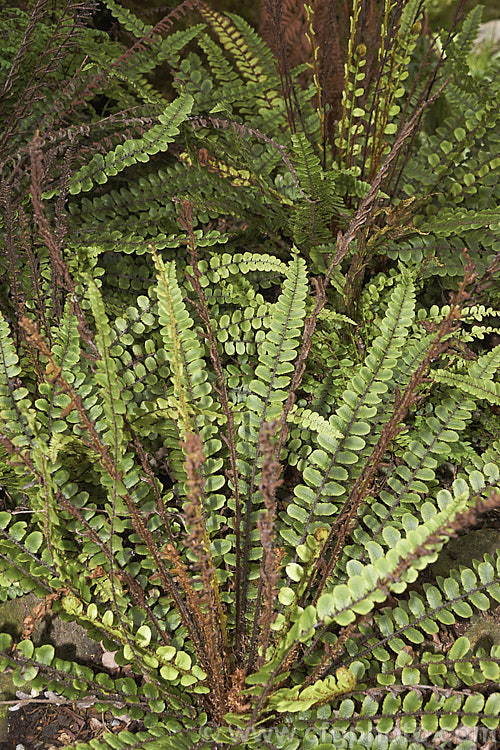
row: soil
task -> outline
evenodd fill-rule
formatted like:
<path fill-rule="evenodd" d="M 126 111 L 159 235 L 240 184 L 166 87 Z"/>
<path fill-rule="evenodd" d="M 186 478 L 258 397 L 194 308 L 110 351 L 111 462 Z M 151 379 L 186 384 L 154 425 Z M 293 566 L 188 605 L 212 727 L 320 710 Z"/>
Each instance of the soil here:
<path fill-rule="evenodd" d="M 6 741 L 0 743 L 0 750 L 47 750 L 63 748 L 76 742 L 87 742 L 109 732 L 117 733 L 125 729 L 132 731 L 137 731 L 136 722 L 131 723 L 115 718 L 110 713 L 102 714 L 97 712 L 92 708 L 81 708 L 74 705 L 57 705 L 53 703 L 30 703 L 13 712 L 9 710 L 9 728 Z"/>

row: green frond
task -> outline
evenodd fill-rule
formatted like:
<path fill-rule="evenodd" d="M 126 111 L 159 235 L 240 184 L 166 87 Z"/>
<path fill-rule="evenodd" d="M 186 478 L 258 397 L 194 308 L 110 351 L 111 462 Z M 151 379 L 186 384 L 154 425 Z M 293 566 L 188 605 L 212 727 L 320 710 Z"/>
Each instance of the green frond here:
<path fill-rule="evenodd" d="M 2 426 L 2 432 L 19 448 L 32 444 L 35 415 L 29 407 L 28 390 L 23 386 L 19 386 L 18 377 L 22 371 L 18 354 L 14 346 L 11 331 L 8 323 L 0 311 L 0 418 Z"/>
<path fill-rule="evenodd" d="M 399 441 L 403 450 L 397 450 L 398 465 L 387 479 L 386 487 L 378 492 L 376 501 L 370 502 L 367 512 L 363 517 L 364 532 L 358 529 L 352 534 L 356 544 L 350 551 L 353 556 L 359 553 L 363 554 L 364 546 L 368 539 L 374 539 L 385 547 L 391 544 L 384 534 L 384 530 L 390 523 L 391 528 L 402 528 L 409 520 L 410 514 L 426 512 L 421 507 L 422 497 L 429 497 L 436 487 L 436 471 L 448 460 L 453 459 L 453 449 L 471 418 L 475 404 L 459 399 L 443 399 L 428 416 L 419 421 L 419 429 L 414 430 L 411 437 L 405 439 L 404 434 Z"/>
<path fill-rule="evenodd" d="M 132 733 L 126 730 L 116 733 L 109 732 L 98 738 L 92 740 L 92 745 L 84 742 L 78 742 L 66 746 L 68 750 L 129 750 L 132 744 L 138 750 L 183 750 L 190 750 L 195 744 L 199 743 L 199 734 L 193 730 L 185 729 L 179 724 L 178 731 L 174 732 L 171 727 L 175 726 L 175 720 L 171 720 L 168 724 L 159 724 L 153 729 L 136 733 Z"/>
<path fill-rule="evenodd" d="M 401 599 L 397 607 L 384 609 L 374 617 L 374 628 L 367 633 L 353 655 L 354 660 L 371 640 L 369 648 L 377 660 L 388 662 L 383 674 L 378 679 L 379 684 L 386 685 L 396 684 L 401 677 L 400 671 L 402 667 L 409 668 L 415 663 L 405 646 L 412 644 L 425 644 L 426 639 L 439 631 L 441 625 L 451 626 L 462 618 L 467 621 L 475 614 L 481 615 L 492 605 L 500 600 L 500 583 L 498 562 L 477 560 L 472 568 L 453 569 L 447 577 L 437 576 L 435 584 L 424 584 L 422 593 L 410 591 L 409 596 Z M 466 649 L 471 657 L 469 663 L 464 659 L 456 664 L 453 659 L 461 658 L 456 652 L 465 645 L 460 637 L 447 654 L 427 654 L 415 665 L 414 680 L 442 687 L 446 685 L 456 689 L 462 683 L 472 687 L 497 678 L 499 665 L 487 661 L 488 654 L 475 653 L 470 644 Z M 388 636 L 394 636 L 397 640 L 398 651 L 406 650 L 406 654 L 390 658 L 384 647 Z"/>
<path fill-rule="evenodd" d="M 192 96 L 184 95 L 175 100 L 167 106 L 163 113 L 158 116 L 159 123 L 154 126 L 139 139 L 130 139 L 119 145 L 113 150 L 108 152 L 104 158 L 101 154 L 96 154 L 87 165 L 81 168 L 72 179 L 69 186 L 70 193 L 74 195 L 91 190 L 94 184 L 103 184 L 107 182 L 108 178 L 116 175 L 126 168 L 135 164 L 148 162 L 151 156 L 159 152 L 167 150 L 169 145 L 179 133 L 179 126 L 188 116 L 193 105 Z"/>
<path fill-rule="evenodd" d="M 307 295 L 306 262 L 296 254 L 289 263 L 281 295 L 270 311 L 270 329 L 261 345 L 255 370 L 255 379 L 250 382 L 251 395 L 247 400 L 247 408 L 258 417 L 260 424 L 271 421 L 281 415 L 283 403 L 287 396 L 287 390 L 293 371 L 293 362 L 296 357 L 305 314 L 305 304 Z M 258 436 L 259 429 L 254 435 L 254 439 Z"/>
<path fill-rule="evenodd" d="M 249 54 L 254 56 L 262 66 L 266 74 L 269 78 L 276 77 L 276 63 L 275 58 L 269 47 L 250 24 L 241 16 L 234 13 L 228 13 L 227 15 L 243 38 L 248 48 Z"/>
<path fill-rule="evenodd" d="M 244 88 L 239 78 L 238 73 L 232 66 L 224 54 L 223 50 L 208 36 L 204 36 L 199 39 L 199 45 L 207 57 L 212 72 L 216 80 L 222 85 L 226 85 L 231 90 L 227 92 L 231 97 L 234 97 L 233 86 L 237 88 Z"/>
<path fill-rule="evenodd" d="M 328 225 L 333 215 L 342 211 L 343 204 L 341 198 L 337 196 L 335 191 L 336 173 L 332 172 L 325 173 L 321 168 L 320 161 L 304 133 L 296 133 L 292 138 L 294 149 L 294 164 L 300 185 L 306 197 L 298 202 L 293 223 L 293 234 L 295 242 L 299 245 L 306 245 L 308 250 L 332 241 L 332 235 Z"/>
<path fill-rule="evenodd" d="M 315 640 L 318 628 L 327 626 L 334 622 L 344 627 L 372 611 L 376 604 L 382 604 L 392 592 L 400 596 L 407 590 L 408 585 L 416 580 L 418 572 L 436 560 L 437 554 L 447 540 L 447 530 L 451 529 L 455 518 L 466 513 L 471 487 L 461 478 L 453 484 L 453 494 L 446 490 L 441 491 L 439 499 L 440 510 L 418 525 L 414 525 L 392 542 L 390 549 L 385 553 L 375 544 L 369 550 L 371 562 L 364 565 L 358 561 L 351 561 L 345 583 L 336 584 L 318 598 L 317 604 L 298 609 L 291 617 L 293 624 L 281 638 L 271 660 L 262 671 L 246 679 L 249 684 L 265 683 L 276 664 L 280 662 L 288 652 L 300 643 L 309 644 Z M 304 574 L 304 565 L 293 563 L 287 571 L 293 581 L 300 581 Z"/>
<path fill-rule="evenodd" d="M 112 15 L 114 17 L 118 20 L 125 30 L 133 34 L 135 37 L 139 39 L 152 32 L 153 27 L 144 23 L 129 9 L 124 7 L 113 0 L 105 0 L 104 3 Z"/>
<path fill-rule="evenodd" d="M 455 36 L 453 42 L 454 46 L 461 56 L 464 61 L 471 50 L 474 43 L 477 38 L 480 24 L 482 19 L 483 10 L 483 6 L 478 5 L 469 11 L 463 22 L 459 31 Z"/>
<path fill-rule="evenodd" d="M 414 25 L 418 22 L 422 12 L 422 7 L 418 0 L 410 0 L 410 2 L 405 3 L 405 5 L 401 15 L 399 26 L 399 32 L 401 36 L 401 41 L 403 44 L 407 44 L 408 35 L 412 33 Z"/>
<path fill-rule="evenodd" d="M 375 338 L 362 365 L 351 379 L 341 398 L 342 403 L 329 421 L 335 433 L 342 436 L 338 439 L 323 430 L 313 437 L 319 447 L 311 452 L 302 473 L 304 483 L 295 487 L 293 504 L 288 505 L 287 512 L 292 529 L 281 529 L 281 535 L 294 546 L 308 533 L 313 522 L 321 522 L 321 517 L 334 515 L 348 490 L 348 480 L 357 475 L 363 460 L 367 458 L 374 425 L 378 424 L 383 414 L 387 415 L 387 399 L 391 397 L 390 386 L 393 381 L 393 374 L 403 349 L 407 343 L 407 333 L 413 321 L 415 301 L 415 290 L 411 278 L 407 276 L 402 284 L 395 288 L 391 296 L 385 318 L 380 322 L 380 335 Z"/>
<path fill-rule="evenodd" d="M 418 427 L 412 434 L 410 439 L 403 434 L 397 441 L 403 450 L 397 451 L 399 464 L 387 479 L 385 488 L 379 491 L 375 502 L 370 502 L 367 511 L 363 516 L 364 531 L 359 528 L 353 534 L 356 543 L 350 550 L 351 555 L 361 554 L 370 537 L 385 547 L 392 543 L 384 536 L 388 523 L 394 529 L 408 512 L 413 513 L 421 506 L 421 496 L 429 496 L 436 484 L 437 471 L 448 461 L 457 460 L 457 451 L 467 453 L 463 434 L 471 420 L 475 406 L 474 401 L 464 399 L 463 392 L 474 398 L 484 398 L 484 392 L 479 385 L 474 389 L 470 384 L 485 384 L 486 389 L 495 389 L 496 385 L 486 378 L 493 378 L 498 366 L 496 349 L 469 365 L 475 376 L 455 375 L 444 370 L 436 370 L 439 374 L 436 380 L 450 386 L 447 396 L 435 405 L 429 415 L 417 420 Z M 461 378 L 465 386 L 460 386 Z M 484 484 L 480 484 L 479 489 L 484 488 Z M 493 482 L 488 485 L 493 489 Z"/>
<path fill-rule="evenodd" d="M 275 304 L 271 307 L 269 328 L 259 345 L 257 363 L 248 386 L 249 392 L 245 404 L 245 410 L 239 419 L 237 450 L 239 455 L 240 485 L 245 488 L 245 514 L 243 536 L 243 554 L 247 555 L 251 536 L 253 509 L 262 503 L 262 494 L 259 490 L 261 459 L 259 446 L 264 425 L 280 418 L 282 413 L 294 369 L 294 361 L 297 355 L 306 310 L 307 286 L 306 265 L 304 260 L 295 253 L 288 265 L 280 296 Z M 246 556 L 243 565 L 242 587 L 238 594 L 242 610 L 246 609 L 248 585 L 247 581 L 249 561 Z"/>
<path fill-rule="evenodd" d="M 103 405 L 103 417 L 106 423 L 106 429 L 103 435 L 103 441 L 110 446 L 115 460 L 119 460 L 119 456 L 124 448 L 124 430 L 123 415 L 125 408 L 122 397 L 124 384 L 118 376 L 116 359 L 110 355 L 111 339 L 111 332 L 102 297 L 93 280 L 89 282 L 88 294 L 97 330 L 96 342 L 100 357 L 96 365 L 95 380 L 98 385 Z"/>
<path fill-rule="evenodd" d="M 336 441 L 341 440 L 343 436 L 341 432 L 331 425 L 330 422 L 319 414 L 308 409 L 296 408 L 287 416 L 287 421 L 293 424 L 299 425 L 304 429 L 324 435 L 326 439 L 331 441 L 332 443 Z"/>
<path fill-rule="evenodd" d="M 490 229 L 494 232 L 500 220 L 500 210 L 496 208 L 485 209 L 481 211 L 475 210 L 468 210 L 462 208 L 458 209 L 445 209 L 437 216 L 431 217 L 419 227 L 421 231 L 426 233 L 431 232 L 438 237 L 447 237 L 457 235 L 462 235 L 466 232 L 475 231 L 482 229 Z"/>
<path fill-rule="evenodd" d="M 206 277 L 207 281 L 215 286 L 224 279 L 237 274 L 247 274 L 258 271 L 269 276 L 278 275 L 283 275 L 287 273 L 288 267 L 286 263 L 278 258 L 267 253 L 254 253 L 246 252 L 244 253 L 223 253 L 221 254 L 213 253 L 210 258 L 209 262 L 203 261 L 200 264 L 200 269 Z"/>
<path fill-rule="evenodd" d="M 170 689 L 175 690 L 175 684 L 181 682 L 191 686 L 193 692 L 197 691 L 196 683 L 203 672 L 196 665 L 192 666 L 191 659 L 187 653 L 169 646 L 161 646 L 156 649 L 156 658 L 150 657 L 150 672 L 152 661 L 156 662 L 157 674 L 149 687 L 140 692 L 134 680 L 129 677 L 112 678 L 109 674 L 96 672 L 89 668 L 58 658 L 52 645 L 45 645 L 34 648 L 33 643 L 27 639 L 18 644 L 16 658 L 12 652 L 12 637 L 5 633 L 0 633 L 0 654 L 4 664 L 10 664 L 14 667 L 13 684 L 21 690 L 28 684 L 42 685 L 44 675 L 49 677 L 48 689 L 57 689 L 63 700 L 74 702 L 85 696 L 101 712 L 111 711 L 120 717 L 126 705 L 130 705 L 131 714 L 137 719 L 143 718 L 144 713 L 152 710 L 158 713 L 165 712 L 165 705 L 161 700 L 160 686 L 162 682 L 170 685 Z M 176 723 L 171 717 L 170 725 L 157 724 L 149 731 L 143 731 L 137 735 L 124 731 L 117 735 L 105 735 L 99 740 L 92 740 L 92 747 L 114 748 L 129 747 L 132 737 L 135 746 L 153 749 L 155 747 L 190 747 L 195 733 L 185 732 L 185 745 L 176 730 Z M 146 626 L 139 627 L 139 639 L 147 647 L 151 634 Z M 76 743 L 73 747 L 78 750 L 90 747 L 84 743 Z M 160 745 L 155 744 L 161 738 Z"/>
<path fill-rule="evenodd" d="M 260 85 L 260 90 L 265 87 L 262 98 L 266 100 L 268 106 L 272 106 L 272 101 L 278 94 L 269 87 L 270 79 L 276 78 L 276 74 L 272 55 L 269 49 L 250 26 L 242 19 L 229 13 L 227 17 L 207 6 L 204 2 L 200 2 L 199 7 L 202 16 L 216 33 L 223 48 L 231 54 L 239 71 L 246 80 L 252 84 Z M 276 85 L 278 81 L 272 80 L 272 86 Z"/>
<path fill-rule="evenodd" d="M 494 379 L 500 369 L 500 345 L 468 364 L 465 370 L 461 362 L 455 372 L 448 370 L 437 370 L 435 374 L 436 381 L 455 388 L 460 392 L 478 400 L 486 400 L 494 404 L 498 404 L 500 396 L 500 385 Z"/>
<path fill-rule="evenodd" d="M 460 374 L 443 371 L 439 371 L 434 375 L 437 381 L 454 387 L 466 394 L 480 400 L 482 399 L 494 404 L 500 404 L 500 384 L 487 380 L 479 381 L 475 378 Z"/>
<path fill-rule="evenodd" d="M 352 692 L 357 682 L 353 673 L 344 668 L 339 668 L 335 676 L 329 675 L 325 680 L 318 680 L 313 684 L 301 690 L 299 686 L 289 689 L 279 689 L 274 692 L 268 704 L 269 708 L 281 713 L 286 712 L 294 713 L 310 709 L 312 707 L 328 703 L 343 694 Z"/>
<path fill-rule="evenodd" d="M 161 331 L 167 355 L 171 362 L 172 380 L 174 399 L 170 407 L 178 412 L 183 434 L 191 430 L 196 411 L 211 408 L 213 401 L 210 395 L 211 388 L 209 384 L 204 361 L 204 353 L 193 327 L 193 322 L 186 308 L 176 277 L 175 262 L 165 263 L 153 250 L 153 257 L 158 276 L 156 290 L 159 306 L 159 322 L 163 327 Z"/>
<path fill-rule="evenodd" d="M 219 96 L 220 92 L 216 89 L 213 78 L 208 73 L 199 55 L 192 51 L 180 60 L 178 64 L 174 64 L 175 76 L 174 87 L 182 94 L 189 94 L 193 96 L 197 103 L 197 110 L 199 113 L 210 112 L 213 106 L 214 98 Z M 198 43 L 202 49 L 208 40 L 203 34 L 198 39 Z M 222 95 L 224 100 L 229 97 Z M 229 68 L 231 66 L 225 61 Z"/>
<path fill-rule="evenodd" d="M 192 39 L 196 38 L 204 27 L 204 24 L 194 24 L 183 30 L 169 33 L 167 37 L 162 36 L 162 32 L 171 25 L 167 17 L 154 27 L 144 23 L 128 8 L 120 5 L 112 0 L 106 0 L 105 5 L 124 29 L 141 41 L 134 48 L 135 53 L 132 60 L 127 61 L 127 67 L 129 71 L 139 71 L 144 75 L 165 61 L 174 66 L 179 60 L 179 53 Z"/>

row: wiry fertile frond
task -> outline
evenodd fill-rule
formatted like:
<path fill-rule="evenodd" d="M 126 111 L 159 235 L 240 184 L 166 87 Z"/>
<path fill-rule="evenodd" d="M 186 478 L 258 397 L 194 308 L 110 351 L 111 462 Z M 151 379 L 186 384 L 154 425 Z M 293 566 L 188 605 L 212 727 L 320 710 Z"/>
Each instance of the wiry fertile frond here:
<path fill-rule="evenodd" d="M 421 27 L 422 3 L 416 0 L 391 7 L 386 1 L 381 15 L 380 42 L 377 52 L 376 79 L 371 89 L 364 91 L 364 83 L 363 72 L 350 72 L 353 79 L 352 87 L 355 103 L 359 102 L 357 116 L 351 109 L 351 128 L 355 128 L 354 135 L 363 146 L 360 150 L 362 177 L 371 181 L 380 167 L 383 159 L 390 151 L 390 139 L 398 130 L 398 121 L 402 108 L 400 102 L 405 95 L 412 55 L 420 35 Z M 357 135 L 360 123 L 364 124 L 362 136 Z M 362 55 L 357 63 L 361 67 Z"/>
<path fill-rule="evenodd" d="M 9 64 L 6 58 L 2 59 L 2 68 L 8 67 L 3 82 L 2 99 L 8 94 L 16 82 L 21 77 L 23 64 L 30 50 L 30 44 L 33 44 L 33 38 L 36 31 L 40 32 L 40 28 L 36 25 L 41 19 L 41 14 L 43 10 L 44 2 L 38 2 L 33 6 L 30 16 L 20 9 L 10 9 L 9 14 L 15 34 L 22 22 L 26 22 L 24 30 L 22 43 L 16 51 L 13 61 Z"/>

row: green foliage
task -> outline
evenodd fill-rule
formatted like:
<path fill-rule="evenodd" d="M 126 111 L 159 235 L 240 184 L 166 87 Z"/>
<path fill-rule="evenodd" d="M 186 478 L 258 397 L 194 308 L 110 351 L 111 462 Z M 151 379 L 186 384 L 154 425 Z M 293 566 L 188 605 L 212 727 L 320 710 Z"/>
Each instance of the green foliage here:
<path fill-rule="evenodd" d="M 130 716 L 139 729 L 72 745 L 76 750 L 136 748 L 420 748 L 464 737 L 463 750 L 494 739 L 500 719 L 500 646 L 469 638 L 463 624 L 479 613 L 494 617 L 500 601 L 500 559 L 487 556 L 436 577 L 432 567 L 444 545 L 498 506 L 500 470 L 498 304 L 498 85 L 494 76 L 472 77 L 467 60 L 481 14 L 475 9 L 454 32 L 436 44 L 423 33 L 421 2 L 381 3 L 377 23 L 357 1 L 345 30 L 343 94 L 330 102 L 321 69 L 319 11 L 307 10 L 312 60 L 291 70 L 238 15 L 225 16 L 199 0 L 187 0 L 152 27 L 112 0 L 104 4 L 133 41 L 130 48 L 92 27 L 86 2 L 56 2 L 49 16 L 36 3 L 30 13 L 10 8 L 0 30 L 14 29 L 0 56 L 5 131 L 0 138 L 1 277 L 0 316 L 0 596 L 33 592 L 54 612 L 83 626 L 115 656 L 118 671 L 62 659 L 52 645 L 35 646 L 26 627 L 20 640 L 0 633 L 0 665 L 20 691 L 51 690 L 69 702 L 90 701 L 99 710 Z M 161 68 L 165 82 L 160 92 L 151 75 Z"/>

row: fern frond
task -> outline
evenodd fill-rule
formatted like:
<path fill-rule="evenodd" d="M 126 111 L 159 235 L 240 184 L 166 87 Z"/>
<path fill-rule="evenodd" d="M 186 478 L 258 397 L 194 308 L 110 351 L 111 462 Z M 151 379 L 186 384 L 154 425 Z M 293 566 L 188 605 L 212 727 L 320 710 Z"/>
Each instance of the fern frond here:
<path fill-rule="evenodd" d="M 175 266 L 173 262 L 165 265 L 160 257 L 153 250 L 153 258 L 158 274 L 159 281 L 156 291 L 159 303 L 161 330 L 166 350 L 171 361 L 173 387 L 175 400 L 172 406 L 178 405 L 182 433 L 192 432 L 193 408 L 209 408 L 212 403 L 206 370 L 204 369 L 203 352 L 193 328 L 193 322 L 186 309 L 175 275 Z"/>
<path fill-rule="evenodd" d="M 355 675 L 346 668 L 339 668 L 335 676 L 331 675 L 325 679 L 319 680 L 303 689 L 299 686 L 289 689 L 279 689 L 275 691 L 269 701 L 268 707 L 280 713 L 287 712 L 293 713 L 306 710 L 331 702 L 341 695 L 352 692 L 355 688 L 356 682 Z"/>
<path fill-rule="evenodd" d="M 212 71 L 217 81 L 222 85 L 226 85 L 232 89 L 235 87 L 245 89 L 239 78 L 238 72 L 233 68 L 220 47 L 208 36 L 204 36 L 199 39 L 199 45 L 206 55 Z M 228 98 L 230 102 L 232 97 L 236 98 L 232 90 L 227 92 L 230 96 Z M 226 96 L 223 100 L 227 101 Z"/>
<path fill-rule="evenodd" d="M 92 189 L 94 183 L 101 184 L 105 183 L 110 176 L 114 176 L 127 167 L 139 162 L 143 163 L 149 161 L 151 155 L 167 150 L 169 145 L 179 133 L 179 125 L 186 120 L 193 105 L 192 96 L 186 95 L 180 97 L 167 106 L 163 114 L 158 117 L 159 123 L 149 130 L 139 139 L 130 139 L 119 145 L 104 157 L 100 154 L 96 154 L 87 165 L 81 168 L 71 180 L 69 186 L 70 194 L 75 195 L 83 191 L 88 191 Z"/>
<path fill-rule="evenodd" d="M 287 421 L 293 424 L 299 425 L 304 429 L 316 432 L 325 436 L 325 440 L 330 440 L 332 443 L 338 440 L 341 440 L 343 436 L 341 432 L 330 424 L 331 423 L 319 414 L 308 409 L 298 408 L 294 408 L 287 417 Z"/>
<path fill-rule="evenodd" d="M 453 495 L 443 489 L 440 496 L 440 510 L 425 521 L 409 530 L 394 543 L 384 555 L 374 548 L 369 565 L 363 565 L 357 561 L 352 563 L 346 583 L 334 585 L 318 599 L 316 606 L 310 605 L 298 612 L 290 629 L 280 638 L 272 658 L 265 669 L 246 679 L 249 684 L 266 684 L 273 670 L 298 643 L 309 644 L 317 638 L 317 630 L 334 622 L 343 627 L 372 611 L 376 603 L 383 603 L 391 591 L 400 596 L 417 577 L 417 570 L 421 570 L 434 561 L 447 538 L 459 521 L 463 523 L 470 512 L 468 506 L 470 486 L 461 478 L 453 484 Z M 294 581 L 300 581 L 304 574 L 303 566 L 295 563 L 288 570 Z M 260 688 L 256 694 L 261 694 Z"/>
<path fill-rule="evenodd" d="M 439 371 L 435 373 L 435 380 L 456 388 L 469 396 L 479 400 L 486 400 L 490 403 L 495 404 L 500 404 L 500 384 L 487 380 L 479 381 L 471 377 L 464 375 L 460 375 L 444 371 Z"/>
<path fill-rule="evenodd" d="M 293 362 L 297 354 L 305 313 L 307 286 L 305 261 L 295 254 L 288 266 L 282 292 L 278 300 L 273 307 L 269 330 L 259 348 L 258 364 L 255 368 L 254 377 L 249 384 L 250 393 L 246 401 L 246 408 L 238 433 L 237 449 L 240 454 L 241 485 L 246 484 L 246 502 L 243 538 L 243 550 L 241 570 L 237 572 L 237 604 L 241 625 L 247 607 L 250 539 L 254 508 L 262 503 L 262 496 L 258 490 L 260 461 L 259 448 L 262 431 L 265 424 L 281 416 L 284 402 L 288 396 L 287 389 L 294 369 Z"/>
<path fill-rule="evenodd" d="M 483 7 L 479 5 L 470 10 L 464 20 L 459 31 L 455 36 L 453 42 L 456 49 L 460 54 L 461 57 L 464 61 L 470 52 L 478 35 L 479 28 L 482 19 Z"/>
<path fill-rule="evenodd" d="M 299 484 L 294 490 L 294 503 L 288 506 L 292 529 L 281 529 L 281 534 L 292 546 L 303 542 L 306 534 L 310 532 L 310 524 L 321 519 L 323 514 L 332 515 L 339 507 L 331 502 L 338 503 L 347 491 L 347 482 L 350 477 L 356 476 L 368 446 L 373 427 L 380 419 L 380 413 L 387 408 L 384 399 L 403 348 L 406 344 L 407 332 L 413 321 L 415 300 L 414 284 L 408 276 L 403 284 L 393 291 L 385 319 L 380 323 L 380 335 L 375 338 L 363 365 L 351 379 L 348 387 L 343 393 L 341 399 L 344 403 L 338 407 L 330 422 L 335 431 L 341 434 L 341 439 L 334 439 L 326 433 L 319 431 L 316 440 L 320 447 L 312 452 L 308 458 L 308 465 L 303 471 L 304 484 Z"/>
<path fill-rule="evenodd" d="M 309 250 L 332 241 L 332 234 L 329 228 L 329 223 L 334 215 L 343 214 L 343 203 L 341 198 L 336 192 L 337 173 L 333 171 L 326 173 L 322 170 L 319 157 L 315 154 L 311 145 L 303 133 L 298 133 L 292 136 L 295 158 L 294 163 L 300 185 L 306 197 L 297 204 L 293 225 L 293 229 L 295 242 L 300 245 L 306 244 Z"/>
<path fill-rule="evenodd" d="M 9 324 L 0 312 L 0 418 L 2 425 L 2 432 L 19 447 L 33 445 L 35 417 L 34 413 L 29 409 L 28 390 L 24 387 L 19 385 L 17 379 L 22 370 L 17 352 L 14 346 Z"/>
<path fill-rule="evenodd" d="M 244 77 L 250 82 L 256 84 L 266 85 L 275 71 L 273 58 L 270 50 L 249 25 L 241 19 L 235 16 L 226 17 L 209 7 L 203 2 L 199 3 L 201 15 L 215 31 L 222 45 L 234 58 L 236 66 Z M 266 92 L 266 99 L 271 93 L 269 88 Z M 271 106 L 272 99 L 269 99 L 269 106 Z"/>
<path fill-rule="evenodd" d="M 119 461 L 120 455 L 124 447 L 124 424 L 123 420 L 124 406 L 121 397 L 123 390 L 123 384 L 118 376 L 115 359 L 110 355 L 111 337 L 111 332 L 102 297 L 94 282 L 90 280 L 88 294 L 97 330 L 96 342 L 100 356 L 96 368 L 96 381 L 99 386 L 103 405 L 103 416 L 106 421 L 106 430 L 103 434 L 103 441 L 110 446 L 115 461 Z"/>

